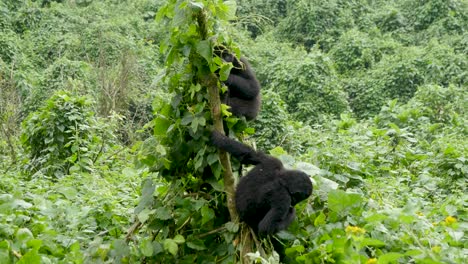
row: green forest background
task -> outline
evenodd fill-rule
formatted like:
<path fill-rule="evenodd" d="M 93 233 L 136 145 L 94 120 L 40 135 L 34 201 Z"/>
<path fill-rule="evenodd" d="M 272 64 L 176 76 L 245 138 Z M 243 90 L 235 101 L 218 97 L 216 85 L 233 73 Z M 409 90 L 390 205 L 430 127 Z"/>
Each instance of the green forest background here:
<path fill-rule="evenodd" d="M 230 119 L 233 130 L 262 150 L 280 158 L 287 167 L 303 170 L 313 177 L 313 196 L 297 206 L 297 218 L 289 228 L 277 234 L 285 244 L 286 254 L 296 263 L 465 263 L 468 256 L 467 224 L 468 124 L 468 2 L 464 0 L 328 0 L 189 1 L 111 0 L 0 0 L 0 263 L 237 263 L 243 243 L 236 237 L 241 227 L 227 214 L 222 179 L 205 181 L 199 171 L 207 166 L 219 168 L 215 149 L 206 145 L 204 128 L 211 120 L 204 104 L 204 89 L 199 86 L 187 86 L 182 82 L 194 67 L 193 50 L 183 50 L 192 44 L 203 57 L 203 41 L 192 31 L 194 24 L 189 15 L 204 10 L 209 18 L 210 34 L 230 43 L 250 61 L 262 86 L 262 107 L 259 117 L 251 123 Z M 195 152 L 186 153 L 186 163 L 168 165 L 186 139 L 180 135 L 196 136 Z M 252 252 L 248 257 L 257 263 L 278 263 L 277 255 Z M 160 170 L 177 166 L 180 177 L 161 177 Z M 179 105 L 181 116 L 175 116 L 176 101 Z"/>

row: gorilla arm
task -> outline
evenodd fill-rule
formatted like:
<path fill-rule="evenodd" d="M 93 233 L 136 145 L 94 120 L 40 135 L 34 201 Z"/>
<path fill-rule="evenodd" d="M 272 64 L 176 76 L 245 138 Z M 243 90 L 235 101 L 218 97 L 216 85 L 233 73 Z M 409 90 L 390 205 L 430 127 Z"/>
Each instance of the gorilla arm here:
<path fill-rule="evenodd" d="M 257 165 L 261 163 L 264 163 L 273 158 L 268 156 L 261 152 L 257 152 L 248 146 L 229 138 L 222 134 L 213 130 L 211 139 L 213 144 L 218 147 L 232 154 L 236 158 L 243 164 L 253 165 Z"/>
<path fill-rule="evenodd" d="M 272 194 L 269 199 L 271 208 L 268 212 L 260 222 L 258 228 L 259 234 L 264 235 L 270 235 L 287 228 L 291 223 L 294 219 L 295 215 L 295 209 L 291 205 L 291 199 L 288 192 L 284 190 L 276 190 L 276 193 Z"/>

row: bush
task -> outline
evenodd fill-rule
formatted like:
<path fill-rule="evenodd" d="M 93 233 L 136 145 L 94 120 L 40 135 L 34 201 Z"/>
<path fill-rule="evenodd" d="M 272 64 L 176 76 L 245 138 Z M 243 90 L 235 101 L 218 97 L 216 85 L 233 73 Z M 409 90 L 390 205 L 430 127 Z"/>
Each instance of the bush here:
<path fill-rule="evenodd" d="M 381 59 L 382 55 L 381 49 L 383 49 L 382 44 L 372 38 L 367 34 L 354 29 L 343 34 L 337 42 L 335 46 L 331 49 L 330 54 L 334 59 L 338 72 L 345 73 L 355 70 L 361 70 L 370 68 Z"/>
<path fill-rule="evenodd" d="M 264 90 L 270 89 L 280 95 L 281 99 L 287 104 L 287 110 L 295 118 L 308 124 L 314 123 L 318 122 L 328 115 L 337 117 L 343 112 L 348 110 L 348 106 L 346 93 L 342 89 L 330 58 L 323 53 L 316 47 L 308 53 L 302 49 L 291 49 L 288 45 L 282 44 L 276 44 L 268 36 L 257 41 L 254 47 L 251 48 L 251 53 L 255 54 L 254 62 L 255 70 Z M 272 47 L 269 51 L 264 49 L 265 45 Z"/>
<path fill-rule="evenodd" d="M 287 10 L 287 0 L 269 0 L 247 1 L 239 0 L 238 3 L 237 14 L 242 25 L 251 33 L 252 37 L 255 37 L 262 34 L 267 25 L 277 25 L 280 20 L 286 16 Z"/>
<path fill-rule="evenodd" d="M 358 19 L 365 14 L 367 7 L 366 1 L 345 1 L 341 0 L 335 1 L 321 1 L 316 0 L 312 1 L 291 1 L 289 8 L 287 17 L 279 24 L 277 36 L 283 39 L 287 39 L 304 45 L 305 47 L 310 48 L 317 44 L 324 50 L 327 51 L 334 45 L 341 34 L 345 31 L 353 27 Z"/>
<path fill-rule="evenodd" d="M 359 117 L 367 117 L 372 116 L 379 112 L 382 106 L 387 101 L 393 99 L 398 99 L 399 101 L 406 102 L 413 96 L 417 89 L 418 85 L 422 84 L 424 80 L 425 63 L 422 59 L 422 51 L 418 49 L 405 48 L 393 55 L 387 55 L 373 68 L 366 72 L 362 72 L 360 75 L 349 80 L 346 86 L 349 96 L 350 105 L 354 113 Z"/>
<path fill-rule="evenodd" d="M 96 121 L 93 113 L 90 108 L 90 101 L 85 97 L 76 97 L 67 92 L 59 91 L 54 94 L 39 110 L 30 114 L 23 123 L 23 133 L 21 137 L 21 141 L 26 153 L 29 155 L 30 161 L 24 168 L 31 174 L 41 171 L 49 176 L 53 176 L 57 177 L 69 173 L 70 168 L 75 165 L 74 169 L 78 169 L 90 170 L 96 158 L 96 154 L 93 150 L 98 140 L 95 135 Z"/>
<path fill-rule="evenodd" d="M 282 145 L 284 138 L 287 133 L 287 122 L 291 118 L 286 109 L 286 105 L 277 93 L 270 90 L 265 90 L 262 95 L 262 109 L 258 117 L 253 125 L 256 130 L 256 142 L 259 149 L 265 150 L 269 150 Z"/>

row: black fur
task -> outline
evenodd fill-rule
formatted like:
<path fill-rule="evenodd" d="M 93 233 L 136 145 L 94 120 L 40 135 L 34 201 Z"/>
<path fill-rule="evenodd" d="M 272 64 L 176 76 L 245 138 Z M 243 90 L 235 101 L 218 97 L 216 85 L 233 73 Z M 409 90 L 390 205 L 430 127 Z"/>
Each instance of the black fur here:
<path fill-rule="evenodd" d="M 236 203 L 236 208 L 241 220 L 245 222 L 259 235 L 270 235 L 287 228 L 295 218 L 295 211 L 294 206 L 298 203 L 308 198 L 312 192 L 312 184 L 308 175 L 301 171 L 285 169 L 281 161 L 262 152 L 258 152 L 243 144 L 214 131 L 212 134 L 212 141 L 214 145 L 230 153 L 235 157 L 243 164 L 247 164 L 256 165 L 247 175 L 241 178 L 237 186 L 235 199 Z"/>
<path fill-rule="evenodd" d="M 256 118 L 260 109 L 261 101 L 260 91 L 261 87 L 247 59 L 243 57 L 237 59 L 233 54 L 226 50 L 215 49 L 215 54 L 222 58 L 225 62 L 231 62 L 233 66 L 227 80 L 224 82 L 228 88 L 227 95 L 224 96 L 223 102 L 231 107 L 231 111 L 234 115 L 239 117 L 243 116 L 248 120 L 252 120 Z"/>

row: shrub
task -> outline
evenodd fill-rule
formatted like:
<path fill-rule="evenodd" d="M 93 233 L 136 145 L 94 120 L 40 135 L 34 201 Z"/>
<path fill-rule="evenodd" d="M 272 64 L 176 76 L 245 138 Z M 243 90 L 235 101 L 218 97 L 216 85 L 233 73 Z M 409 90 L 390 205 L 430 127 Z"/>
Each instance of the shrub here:
<path fill-rule="evenodd" d="M 26 153 L 29 155 L 30 161 L 24 168 L 32 174 L 40 170 L 49 175 L 60 176 L 69 172 L 70 168 L 74 165 L 79 169 L 91 170 L 95 157 L 92 150 L 93 146 L 97 141 L 93 134 L 96 124 L 93 113 L 90 108 L 90 101 L 85 97 L 76 97 L 67 92 L 59 91 L 54 94 L 39 110 L 30 114 L 23 123 L 23 132 L 21 137 L 21 141 Z"/>
<path fill-rule="evenodd" d="M 270 89 L 279 94 L 281 98 L 287 105 L 287 111 L 300 121 L 310 124 L 318 122 L 328 115 L 337 117 L 343 112 L 348 110 L 348 104 L 346 100 L 346 94 L 339 83 L 337 74 L 329 57 L 316 48 L 308 52 L 302 49 L 291 49 L 288 45 L 280 44 L 275 44 L 270 38 L 258 39 L 256 46 L 252 48 L 252 53 L 256 55 L 254 62 L 255 69 L 264 90 Z M 269 50 L 266 50 L 261 45 L 267 45 L 273 48 Z"/>
<path fill-rule="evenodd" d="M 346 89 L 348 92 L 350 105 L 354 112 L 359 117 L 366 117 L 371 116 L 379 112 L 382 106 L 387 100 L 396 99 L 405 102 L 412 98 L 417 89 L 418 85 L 422 84 L 424 80 L 424 74 L 426 65 L 422 58 L 422 51 L 419 49 L 405 48 L 398 51 L 397 54 L 384 56 L 382 60 L 373 68 L 367 72 L 363 72 L 358 76 L 349 80 Z"/>
<path fill-rule="evenodd" d="M 380 61 L 382 54 L 379 42 L 369 37 L 368 34 L 360 32 L 357 30 L 353 29 L 342 35 L 339 40 L 330 52 L 336 64 L 338 72 L 343 73 L 354 70 L 367 69 L 372 67 L 376 62 Z"/>

